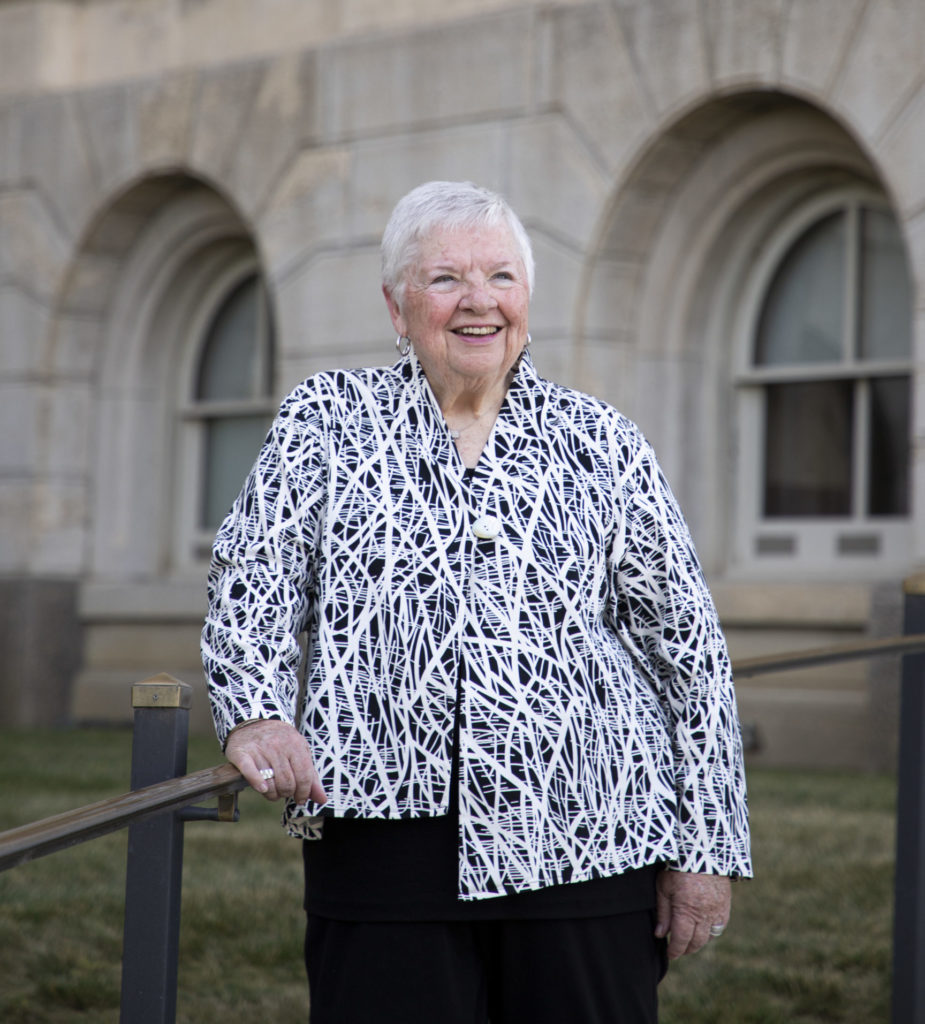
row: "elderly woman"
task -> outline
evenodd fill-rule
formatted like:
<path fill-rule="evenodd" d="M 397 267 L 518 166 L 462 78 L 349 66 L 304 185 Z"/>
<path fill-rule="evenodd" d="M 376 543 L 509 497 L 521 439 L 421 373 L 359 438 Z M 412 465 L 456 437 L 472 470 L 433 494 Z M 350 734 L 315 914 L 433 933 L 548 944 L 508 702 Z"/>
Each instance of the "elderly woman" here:
<path fill-rule="evenodd" d="M 286 798 L 285 826 L 305 842 L 308 971 L 314 1023 L 649 1022 L 657 1019 L 656 987 L 670 958 L 695 951 L 724 930 L 730 910 L 730 878 L 751 874 L 742 753 L 727 651 L 687 528 L 649 447 L 635 426 L 603 402 L 540 378 L 529 356 L 528 311 L 535 269 L 522 224 L 501 197 L 470 184 L 431 182 L 404 196 L 392 214 L 382 242 L 382 289 L 398 339 L 399 360 L 392 367 L 319 373 L 287 397 L 250 476 L 215 541 L 203 651 L 219 739 L 248 782 L 270 799 Z"/>

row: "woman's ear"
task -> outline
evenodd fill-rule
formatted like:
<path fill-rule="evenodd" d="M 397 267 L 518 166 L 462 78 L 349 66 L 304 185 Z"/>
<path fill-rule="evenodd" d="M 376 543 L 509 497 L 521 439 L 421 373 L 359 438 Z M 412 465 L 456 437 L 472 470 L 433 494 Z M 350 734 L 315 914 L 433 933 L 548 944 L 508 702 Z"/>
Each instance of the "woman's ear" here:
<path fill-rule="evenodd" d="M 394 328 L 399 335 L 405 335 L 405 324 L 398 305 L 390 290 L 383 283 L 382 290 Z"/>

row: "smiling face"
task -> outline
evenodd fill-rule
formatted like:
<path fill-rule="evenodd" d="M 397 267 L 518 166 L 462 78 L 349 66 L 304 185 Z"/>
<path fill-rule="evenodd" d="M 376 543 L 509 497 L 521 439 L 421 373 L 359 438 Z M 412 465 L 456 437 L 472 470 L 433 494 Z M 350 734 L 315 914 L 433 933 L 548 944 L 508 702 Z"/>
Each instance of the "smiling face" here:
<path fill-rule="evenodd" d="M 394 326 L 398 333 L 409 337 L 427 378 L 439 397 L 442 392 L 505 386 L 507 376 L 526 344 L 529 294 L 524 266 L 506 224 L 477 228 L 436 230 L 419 242 L 418 257 L 405 274 L 403 291 L 398 300 L 385 288 L 384 292 Z"/>

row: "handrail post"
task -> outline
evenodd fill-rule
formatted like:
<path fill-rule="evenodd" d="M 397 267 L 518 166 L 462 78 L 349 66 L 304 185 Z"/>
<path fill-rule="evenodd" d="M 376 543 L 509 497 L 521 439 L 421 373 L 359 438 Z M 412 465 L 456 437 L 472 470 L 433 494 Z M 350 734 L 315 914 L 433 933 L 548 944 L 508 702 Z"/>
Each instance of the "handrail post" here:
<path fill-rule="evenodd" d="M 173 1024 L 176 1016 L 178 954 L 180 919 L 183 845 L 183 822 L 181 816 L 171 811 L 129 825 L 128 841 L 120 1024 Z M 134 790 L 185 774 L 192 688 L 164 674 L 132 686 L 134 717 L 131 786 Z"/>
<path fill-rule="evenodd" d="M 925 972 L 921 969 L 925 958 L 925 653 L 905 654 L 903 659 L 900 710 L 893 946 L 893 986 L 892 1024 L 919 1024 L 925 1020 Z M 909 634 L 925 631 L 925 573 L 907 578 L 904 585 L 904 633 Z"/>

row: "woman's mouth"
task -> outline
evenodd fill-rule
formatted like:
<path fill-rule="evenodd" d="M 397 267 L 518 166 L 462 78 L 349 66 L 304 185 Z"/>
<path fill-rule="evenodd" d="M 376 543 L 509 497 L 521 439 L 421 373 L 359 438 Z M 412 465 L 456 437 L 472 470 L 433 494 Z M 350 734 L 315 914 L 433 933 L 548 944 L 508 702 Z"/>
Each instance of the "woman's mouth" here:
<path fill-rule="evenodd" d="M 497 326 L 489 325 L 487 326 L 470 326 L 458 328 L 452 332 L 465 337 L 487 337 L 496 334 L 502 329 Z"/>

